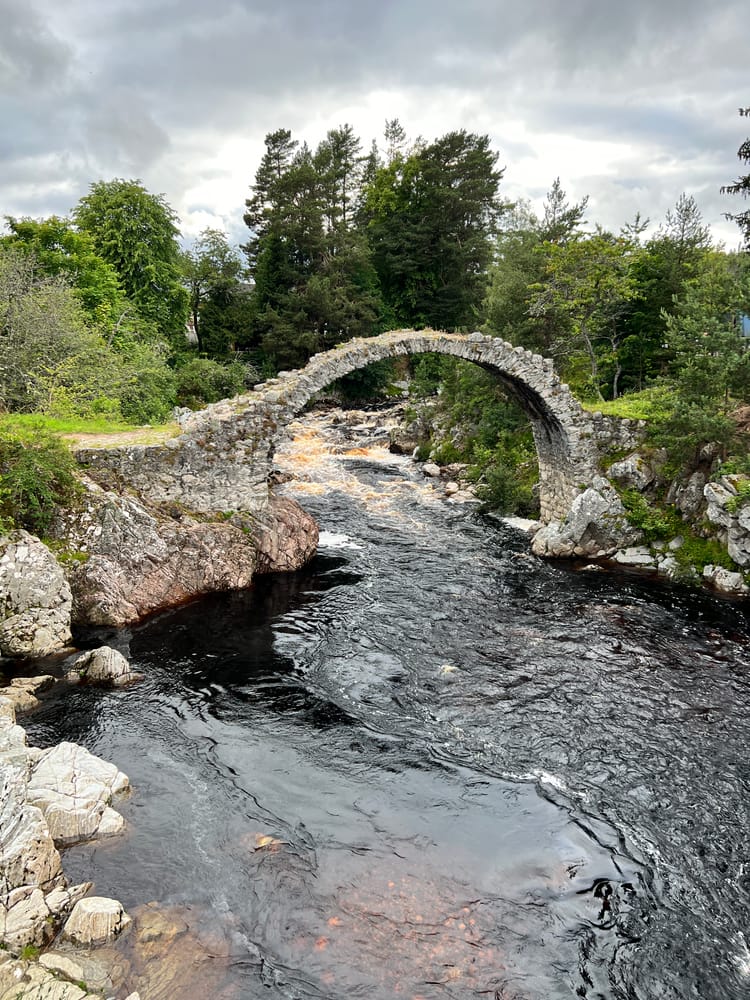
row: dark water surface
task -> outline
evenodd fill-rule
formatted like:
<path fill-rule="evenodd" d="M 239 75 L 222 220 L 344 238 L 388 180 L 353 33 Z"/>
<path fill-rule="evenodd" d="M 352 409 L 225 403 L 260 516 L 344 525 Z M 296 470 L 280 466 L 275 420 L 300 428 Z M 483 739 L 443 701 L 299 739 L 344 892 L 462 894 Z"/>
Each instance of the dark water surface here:
<path fill-rule="evenodd" d="M 749 789 L 750 623 L 741 606 L 636 578 L 575 571 L 531 558 L 524 536 L 472 509 L 435 499 L 402 463 L 364 453 L 348 457 L 339 483 L 314 470 L 301 500 L 327 532 L 316 561 L 298 574 L 263 579 L 248 593 L 213 596 L 128 630 L 87 637 L 123 648 L 147 680 L 126 693 L 72 689 L 28 719 L 31 742 L 77 741 L 127 771 L 136 790 L 124 809 L 131 833 L 117 843 L 69 850 L 65 869 L 132 907 L 149 900 L 201 908 L 228 946 L 230 980 L 238 998 L 472 998 L 543 1000 L 562 998 L 746 998 L 750 993 L 750 842 Z"/>

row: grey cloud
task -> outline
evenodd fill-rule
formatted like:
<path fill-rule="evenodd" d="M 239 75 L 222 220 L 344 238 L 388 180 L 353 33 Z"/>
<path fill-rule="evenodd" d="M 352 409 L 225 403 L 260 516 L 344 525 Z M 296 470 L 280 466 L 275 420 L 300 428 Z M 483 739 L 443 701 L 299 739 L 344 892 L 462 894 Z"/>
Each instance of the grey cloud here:
<path fill-rule="evenodd" d="M 31 9 L 20 0 L 0 0 L 15 34 L 0 39 L 0 70 L 26 85 L 0 91 L 3 122 L 0 157 L 6 164 L 45 163 L 44 153 L 68 154 L 73 176 L 143 175 L 143 179 L 169 177 L 168 200 L 177 203 L 194 178 L 194 153 L 231 136 L 260 140 L 265 132 L 285 125 L 298 132 L 318 115 L 327 118 L 376 89 L 404 94 L 406 103 L 427 105 L 438 92 L 470 97 L 482 110 L 482 129 L 490 132 L 511 177 L 512 162 L 532 156 L 533 140 L 504 142 L 504 121 L 523 120 L 530 136 L 539 131 L 631 144 L 634 156 L 644 157 L 642 183 L 646 201 L 663 197 L 652 168 L 663 158 L 685 162 L 669 181 L 682 188 L 693 170 L 697 184 L 717 187 L 729 178 L 697 176 L 706 161 L 733 174 L 737 105 L 749 101 L 745 75 L 745 5 L 737 0 L 718 0 L 708 11 L 703 0 L 566 0 L 463 0 L 383 0 L 379 3 L 327 0 L 161 0 L 65 0 L 38 0 Z M 467 125 L 445 99 L 444 130 Z M 626 168 L 635 186 L 618 188 L 621 196 L 635 198 L 640 192 L 633 162 Z M 403 120 L 411 135 L 425 130 L 422 122 Z M 601 192 L 615 190 L 615 180 L 598 180 Z M 354 121 L 366 145 L 373 137 Z M 576 184 L 588 184 L 582 164 Z M 217 165 L 208 165 L 200 176 L 205 180 Z M 248 184 L 257 164 L 247 163 Z M 548 181 L 561 171 L 552 162 Z M 238 213 L 246 191 L 238 192 Z"/>
<path fill-rule="evenodd" d="M 29 87 L 46 88 L 51 84 L 57 86 L 68 70 L 72 56 L 71 48 L 52 33 L 35 7 L 22 0 L 0 0 L 0 90 L 6 95 L 25 91 Z"/>

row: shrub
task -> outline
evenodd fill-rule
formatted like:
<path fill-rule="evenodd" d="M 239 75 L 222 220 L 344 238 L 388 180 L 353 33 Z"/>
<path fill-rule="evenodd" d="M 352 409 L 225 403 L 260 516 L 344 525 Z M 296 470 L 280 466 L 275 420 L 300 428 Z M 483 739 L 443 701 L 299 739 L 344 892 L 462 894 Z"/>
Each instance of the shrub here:
<path fill-rule="evenodd" d="M 71 503 L 80 488 L 74 474 L 75 462 L 70 452 L 61 441 L 46 433 L 25 434 L 2 431 L 0 435 L 0 526 L 4 530 L 14 527 L 22 527 L 36 534 L 45 534 L 49 527 L 56 506 Z"/>
<path fill-rule="evenodd" d="M 742 508 L 750 503 L 750 478 L 739 483 L 737 487 L 737 495 L 729 500 L 726 504 L 726 510 L 733 514 L 738 512 Z"/>
<path fill-rule="evenodd" d="M 225 364 L 206 358 L 194 358 L 175 371 L 177 398 L 178 404 L 196 409 L 224 398 L 232 397 L 242 392 L 245 387 L 245 371 L 243 365 L 237 362 Z"/>
<path fill-rule="evenodd" d="M 682 534 L 687 530 L 685 524 L 675 512 L 662 509 L 648 502 L 644 496 L 635 489 L 626 489 L 621 492 L 621 500 L 626 511 L 629 523 L 643 532 L 646 542 L 669 538 Z"/>

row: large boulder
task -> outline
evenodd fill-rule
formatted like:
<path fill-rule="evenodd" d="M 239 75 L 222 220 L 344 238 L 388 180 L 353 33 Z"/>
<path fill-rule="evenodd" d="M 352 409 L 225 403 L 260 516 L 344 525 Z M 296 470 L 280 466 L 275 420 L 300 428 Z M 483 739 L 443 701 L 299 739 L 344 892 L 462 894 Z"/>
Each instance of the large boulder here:
<path fill-rule="evenodd" d="M 68 573 L 73 595 L 73 620 L 81 624 L 118 625 L 137 620 L 149 613 L 209 592 L 248 587 L 251 581 L 255 565 L 255 549 L 251 538 L 234 524 L 195 519 L 174 506 L 167 515 L 153 505 L 147 506 L 133 498 L 103 491 L 89 483 L 89 490 L 82 510 L 60 514 L 54 531 L 72 547 L 88 555 L 86 561 L 76 563 Z"/>
<path fill-rule="evenodd" d="M 535 554 L 547 557 L 570 557 L 603 558 L 613 555 L 617 550 L 638 544 L 641 539 L 640 533 L 629 524 L 626 513 L 619 496 L 608 480 L 602 477 L 595 477 L 591 486 L 576 497 L 565 520 L 544 525 L 534 536 L 532 547 Z"/>
<path fill-rule="evenodd" d="M 256 572 L 263 573 L 295 571 L 306 564 L 314 555 L 317 549 L 319 533 L 317 522 L 301 508 L 297 502 L 290 498 L 271 495 L 268 510 L 261 519 L 256 519 L 252 528 L 257 556 Z"/>
<path fill-rule="evenodd" d="M 606 477 L 623 488 L 641 491 L 645 490 L 655 481 L 657 473 L 652 462 L 648 461 L 642 454 L 635 452 L 609 466 Z"/>
<path fill-rule="evenodd" d="M 98 836 L 108 836 L 120 832 L 124 826 L 124 820 L 109 804 L 113 798 L 129 789 L 129 779 L 114 765 L 102 760 L 76 744 L 64 742 L 39 753 L 32 767 L 27 790 L 28 802 L 40 808 L 56 845 L 67 845 Z"/>
<path fill-rule="evenodd" d="M 0 655 L 19 657 L 44 655 L 66 645 L 71 640 L 71 591 L 62 569 L 51 552 L 39 539 L 25 531 L 19 530 L 0 537 Z"/>

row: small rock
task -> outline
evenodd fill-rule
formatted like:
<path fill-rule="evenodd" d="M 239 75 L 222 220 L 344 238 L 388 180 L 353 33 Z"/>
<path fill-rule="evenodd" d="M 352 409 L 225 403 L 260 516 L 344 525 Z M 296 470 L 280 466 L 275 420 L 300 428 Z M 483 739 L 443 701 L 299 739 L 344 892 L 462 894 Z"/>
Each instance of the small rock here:
<path fill-rule="evenodd" d="M 63 937 L 78 946 L 91 947 L 111 942 L 124 931 L 131 921 L 120 902 L 107 897 L 87 897 L 77 903 L 63 929 Z"/>
<path fill-rule="evenodd" d="M 656 562 L 650 549 L 646 546 L 635 546 L 619 550 L 613 556 L 614 561 L 621 565 L 645 568 L 656 568 Z"/>
<path fill-rule="evenodd" d="M 451 481 L 445 484 L 445 493 L 447 496 L 451 496 L 459 492 L 459 484 L 453 481 Z"/>
<path fill-rule="evenodd" d="M 76 660 L 72 669 L 72 673 L 79 676 L 82 681 L 94 683 L 111 684 L 118 687 L 130 684 L 142 679 L 143 675 L 134 672 L 125 656 L 116 650 L 106 645 L 82 654 Z"/>
<path fill-rule="evenodd" d="M 434 463 L 428 462 L 423 465 L 422 470 L 424 476 L 432 478 L 439 478 L 440 474 L 440 469 L 438 465 Z"/>

